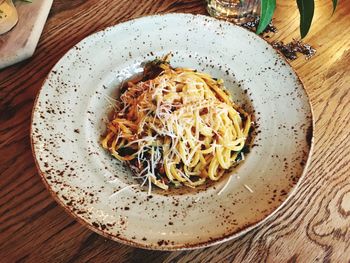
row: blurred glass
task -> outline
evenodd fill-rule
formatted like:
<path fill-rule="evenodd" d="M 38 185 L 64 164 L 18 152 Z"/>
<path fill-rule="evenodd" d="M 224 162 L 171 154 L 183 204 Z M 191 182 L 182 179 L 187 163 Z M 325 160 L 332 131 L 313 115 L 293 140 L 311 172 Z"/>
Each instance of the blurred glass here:
<path fill-rule="evenodd" d="M 207 0 L 207 9 L 210 15 L 214 17 L 227 20 L 239 24 L 245 23 L 254 20 L 254 17 L 259 14 L 260 10 L 260 0 Z"/>

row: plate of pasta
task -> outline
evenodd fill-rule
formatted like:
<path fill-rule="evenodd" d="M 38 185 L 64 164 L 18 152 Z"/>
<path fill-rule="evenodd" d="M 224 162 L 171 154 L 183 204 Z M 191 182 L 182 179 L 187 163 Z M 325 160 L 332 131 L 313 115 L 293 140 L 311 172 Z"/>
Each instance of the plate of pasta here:
<path fill-rule="evenodd" d="M 147 249 L 168 250 L 194 249 L 224 242 L 247 232 L 275 214 L 292 196 L 306 171 L 313 143 L 313 122 L 312 111 L 307 94 L 299 78 L 284 58 L 267 43 L 253 33 L 229 23 L 200 15 L 180 14 L 166 14 L 139 18 L 111 27 L 87 37 L 67 52 L 51 71 L 37 97 L 32 115 L 31 136 L 32 148 L 37 167 L 45 185 L 59 204 L 81 223 L 99 234 L 122 243 Z"/>

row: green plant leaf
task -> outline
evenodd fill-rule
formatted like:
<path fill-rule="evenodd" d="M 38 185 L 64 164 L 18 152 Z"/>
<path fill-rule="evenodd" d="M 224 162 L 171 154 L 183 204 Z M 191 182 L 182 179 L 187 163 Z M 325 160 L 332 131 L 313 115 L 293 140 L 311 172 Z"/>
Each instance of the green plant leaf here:
<path fill-rule="evenodd" d="M 337 2 L 339 1 L 335 0 L 332 0 L 333 6 L 333 14 L 335 11 L 337 6 Z"/>
<path fill-rule="evenodd" d="M 258 34 L 262 33 L 270 22 L 273 16 L 276 6 L 276 0 L 261 0 L 261 8 L 260 21 L 256 31 L 257 35 Z"/>
<path fill-rule="evenodd" d="M 307 34 L 311 26 L 312 21 L 314 13 L 314 0 L 297 0 L 297 3 L 300 15 L 300 30 L 301 38 L 304 38 Z"/>

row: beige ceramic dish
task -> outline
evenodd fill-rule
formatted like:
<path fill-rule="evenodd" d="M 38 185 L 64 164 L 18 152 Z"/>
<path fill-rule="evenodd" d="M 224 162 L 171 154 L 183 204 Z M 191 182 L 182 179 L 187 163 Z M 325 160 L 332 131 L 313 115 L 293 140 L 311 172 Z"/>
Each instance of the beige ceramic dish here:
<path fill-rule="evenodd" d="M 302 84 L 288 63 L 269 45 L 253 33 L 234 25 L 204 16 L 184 14 L 170 14 L 159 16 L 150 16 L 123 23 L 92 35 L 82 41 L 68 52 L 51 71 L 39 94 L 34 107 L 31 132 L 33 151 L 39 171 L 47 187 L 58 202 L 79 221 L 96 232 L 119 242 L 148 249 L 171 250 L 198 248 L 215 244 L 237 237 L 256 226 L 281 207 L 292 194 L 305 171 L 311 150 L 313 125 L 312 113 L 308 98 Z M 99 143 L 105 127 L 104 120 L 110 108 L 110 97 L 114 97 L 121 82 L 141 70 L 141 63 L 172 51 L 174 56 L 172 65 L 190 67 L 204 71 L 224 80 L 235 101 L 245 105 L 246 110 L 255 111 L 257 127 L 256 144 L 228 182 L 228 177 L 208 187 L 196 190 L 167 192 L 155 191 L 151 196 L 133 179 L 129 170 L 103 150 Z"/>

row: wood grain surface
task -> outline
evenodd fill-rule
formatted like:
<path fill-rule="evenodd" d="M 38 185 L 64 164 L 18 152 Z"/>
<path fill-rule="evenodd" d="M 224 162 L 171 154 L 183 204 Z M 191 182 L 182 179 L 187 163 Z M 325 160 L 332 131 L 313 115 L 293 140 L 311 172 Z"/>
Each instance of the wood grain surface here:
<path fill-rule="evenodd" d="M 291 63 L 302 79 L 311 98 L 316 124 L 314 153 L 309 171 L 297 193 L 283 209 L 258 228 L 235 240 L 209 248 L 191 251 L 171 252 L 148 251 L 125 246 L 101 237 L 82 226 L 65 213 L 53 200 L 44 186 L 36 170 L 32 156 L 29 138 L 30 116 L 35 97 L 46 75 L 63 54 L 84 37 L 105 27 L 133 18 L 156 13 L 181 12 L 206 14 L 204 0 L 139 0 L 135 1 L 99 0 L 55 0 L 36 52 L 31 59 L 1 71 L 0 78 L 0 262 L 223 262 L 350 262 L 350 98 L 350 5 L 344 0 L 340 0 L 338 9 L 332 17 L 331 1 L 317 0 L 315 19 L 309 35 L 305 40 L 317 49 L 317 55 L 308 61 L 301 57 Z M 275 23 L 280 31 L 268 41 L 276 39 L 288 41 L 299 36 L 298 25 L 299 18 L 294 0 L 279 1 L 278 11 L 275 16 Z"/>
<path fill-rule="evenodd" d="M 0 36 L 0 69 L 28 58 L 32 56 L 38 43 L 39 39 L 52 4 L 52 0 L 36 0 L 31 3 L 20 1 L 15 1 L 19 19 L 17 25 L 7 33 Z"/>

